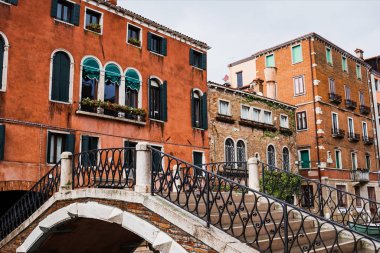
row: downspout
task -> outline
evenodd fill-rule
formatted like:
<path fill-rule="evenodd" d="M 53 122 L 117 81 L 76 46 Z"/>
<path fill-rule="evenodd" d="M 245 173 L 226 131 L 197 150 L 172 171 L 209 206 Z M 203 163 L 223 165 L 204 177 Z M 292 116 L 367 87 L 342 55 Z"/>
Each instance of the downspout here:
<path fill-rule="evenodd" d="M 317 147 L 316 148 L 317 152 L 318 170 L 318 178 L 321 183 L 320 161 L 320 156 L 319 143 L 317 130 L 317 121 L 316 106 L 315 99 L 314 82 L 313 65 L 313 61 L 312 59 L 313 57 L 311 49 L 312 45 L 311 40 L 313 39 L 314 41 L 314 37 L 311 37 L 309 40 L 309 46 L 310 62 L 311 70 L 312 88 L 313 102 L 314 116 L 315 134 L 315 139 Z M 313 48 L 313 53 L 314 51 L 314 46 Z"/>

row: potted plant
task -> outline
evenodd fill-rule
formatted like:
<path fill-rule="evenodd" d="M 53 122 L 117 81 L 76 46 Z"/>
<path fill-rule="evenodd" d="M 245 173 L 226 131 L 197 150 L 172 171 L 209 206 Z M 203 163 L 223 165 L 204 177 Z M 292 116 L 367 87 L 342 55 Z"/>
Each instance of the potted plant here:
<path fill-rule="evenodd" d="M 87 25 L 86 24 L 86 29 L 90 30 L 97 33 L 101 33 L 101 25 L 97 23 L 91 23 Z"/>
<path fill-rule="evenodd" d="M 134 38 L 129 38 L 128 40 L 128 44 L 129 43 L 138 47 L 142 46 L 141 45 L 141 42 L 138 40 Z"/>

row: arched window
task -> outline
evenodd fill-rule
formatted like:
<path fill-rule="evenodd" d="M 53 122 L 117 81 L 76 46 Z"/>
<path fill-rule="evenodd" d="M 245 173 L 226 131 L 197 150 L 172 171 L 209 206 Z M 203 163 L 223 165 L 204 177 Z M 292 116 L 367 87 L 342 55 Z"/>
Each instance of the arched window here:
<path fill-rule="evenodd" d="M 240 139 L 237 143 L 237 161 L 240 162 L 245 162 L 246 160 L 246 152 L 245 143 L 241 140 Z"/>
<path fill-rule="evenodd" d="M 135 70 L 131 69 L 130 69 L 126 72 L 125 79 L 125 94 L 126 92 L 125 99 L 125 105 L 136 108 L 138 107 L 138 96 L 140 88 L 140 78 L 138 74 Z"/>
<path fill-rule="evenodd" d="M 0 91 L 6 91 L 7 75 L 8 55 L 9 44 L 7 39 L 4 34 L 3 35 L 0 31 Z"/>
<path fill-rule="evenodd" d="M 161 84 L 157 79 L 150 79 L 149 84 L 149 115 L 151 119 L 154 119 L 163 121 L 167 121 L 167 85 L 166 81 Z"/>
<path fill-rule="evenodd" d="M 273 145 L 269 145 L 267 148 L 267 161 L 268 165 L 275 166 L 275 149 Z"/>
<path fill-rule="evenodd" d="M 193 126 L 199 128 L 202 126 L 201 109 L 201 95 L 199 91 L 194 91 L 192 94 L 192 101 L 193 119 Z"/>
<path fill-rule="evenodd" d="M 54 54 L 53 59 L 52 67 L 51 100 L 63 102 L 69 102 L 70 84 L 70 79 L 71 63 L 70 58 L 68 54 L 62 51 L 59 51 Z"/>
<path fill-rule="evenodd" d="M 290 169 L 290 162 L 289 149 L 286 147 L 283 148 L 282 156 L 283 168 L 285 171 L 289 171 Z"/>
<path fill-rule="evenodd" d="M 100 74 L 100 68 L 98 63 L 95 59 L 90 57 L 90 58 L 85 59 L 83 63 L 82 72 L 82 89 L 81 94 L 82 99 L 87 98 L 95 100 L 97 99 L 97 92 Z"/>
<path fill-rule="evenodd" d="M 234 153 L 235 153 L 234 141 L 232 139 L 228 138 L 225 142 L 225 161 L 228 162 L 233 162 L 235 161 L 235 157 Z"/>
<path fill-rule="evenodd" d="M 105 75 L 104 96 L 104 101 L 114 103 L 118 103 L 118 96 L 119 92 L 118 91 L 120 83 L 121 78 L 121 74 L 119 69 L 116 65 L 111 63 L 106 66 L 105 71 Z"/>

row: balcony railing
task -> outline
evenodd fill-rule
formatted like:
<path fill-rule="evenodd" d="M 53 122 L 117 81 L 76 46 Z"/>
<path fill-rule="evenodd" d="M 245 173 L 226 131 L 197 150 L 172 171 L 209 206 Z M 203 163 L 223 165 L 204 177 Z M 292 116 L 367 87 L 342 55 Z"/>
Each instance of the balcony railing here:
<path fill-rule="evenodd" d="M 364 105 L 360 105 L 360 113 L 366 115 L 368 115 L 370 112 L 370 107 Z"/>
<path fill-rule="evenodd" d="M 342 96 L 338 95 L 334 93 L 329 93 L 329 98 L 330 102 L 334 103 L 335 104 L 340 104 L 342 101 Z"/>
<path fill-rule="evenodd" d="M 349 132 L 348 134 L 348 138 L 350 142 L 358 142 L 360 139 L 360 135 L 352 132 Z"/>
<path fill-rule="evenodd" d="M 341 139 L 344 138 L 345 134 L 345 131 L 341 129 L 333 128 L 332 129 L 332 137 L 335 138 Z"/>
<path fill-rule="evenodd" d="M 369 182 L 369 170 L 367 169 L 363 169 L 357 168 L 359 169 L 353 170 L 351 172 L 351 178 L 354 182 L 358 182 L 363 183 Z"/>
<path fill-rule="evenodd" d="M 374 143 L 374 139 L 373 137 L 363 136 L 362 139 L 364 144 L 367 145 L 372 145 Z"/>
<path fill-rule="evenodd" d="M 233 116 L 218 113 L 216 116 L 216 120 L 221 122 L 233 124 L 235 123 L 235 120 L 231 117 Z"/>
<path fill-rule="evenodd" d="M 346 99 L 345 102 L 346 108 L 349 109 L 356 109 L 357 105 L 358 104 L 354 101 L 349 99 Z"/>

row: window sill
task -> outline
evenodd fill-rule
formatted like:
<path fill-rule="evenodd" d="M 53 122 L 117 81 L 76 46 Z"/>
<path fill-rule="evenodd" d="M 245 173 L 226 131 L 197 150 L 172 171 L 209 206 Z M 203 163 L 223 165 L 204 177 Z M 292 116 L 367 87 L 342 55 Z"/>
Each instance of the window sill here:
<path fill-rule="evenodd" d="M 148 50 L 149 52 L 153 54 L 161 57 L 165 57 L 165 55 L 161 54 L 160 53 Z"/>
<path fill-rule="evenodd" d="M 300 132 L 308 131 L 308 129 L 298 129 L 295 131 Z"/>
<path fill-rule="evenodd" d="M 49 99 L 49 102 L 61 104 L 67 105 L 71 105 L 73 103 L 71 101 L 67 102 L 60 101 L 54 100 Z"/>
<path fill-rule="evenodd" d="M 3 1 L 0 0 L 0 4 L 2 4 L 6 5 L 11 6 L 11 4 L 7 2 Z"/>
<path fill-rule="evenodd" d="M 86 28 L 84 28 L 84 32 L 85 31 L 101 36 L 102 36 L 102 30 L 100 33 L 90 30 Z"/>
<path fill-rule="evenodd" d="M 156 122 L 164 124 L 165 122 L 165 121 L 157 119 L 149 118 L 150 121 Z"/>
<path fill-rule="evenodd" d="M 133 47 L 137 48 L 142 49 L 142 46 L 138 46 L 128 42 L 127 40 L 127 45 L 133 46 Z M 140 44 L 141 44 L 141 43 L 140 42 Z"/>
<path fill-rule="evenodd" d="M 194 130 L 205 131 L 205 129 L 197 127 L 193 127 Z"/>
<path fill-rule="evenodd" d="M 306 93 L 301 93 L 303 94 L 294 94 L 294 97 L 298 97 L 306 95 Z"/>
<path fill-rule="evenodd" d="M 90 112 L 88 112 L 79 110 L 75 112 L 78 115 L 82 115 L 95 117 L 105 119 L 118 121 L 135 124 L 140 125 L 146 126 L 146 122 L 141 121 L 137 120 L 127 119 L 125 118 L 115 117 L 107 115 Z"/>
<path fill-rule="evenodd" d="M 201 68 L 193 65 L 191 65 L 192 68 L 200 71 L 204 71 L 205 70 Z"/>
<path fill-rule="evenodd" d="M 303 59 L 302 61 L 294 63 L 292 61 L 292 66 L 302 63 L 303 63 Z"/>
<path fill-rule="evenodd" d="M 54 18 L 53 20 L 56 22 L 64 24 L 69 26 L 74 27 L 74 24 L 61 20 L 60 19 Z"/>

